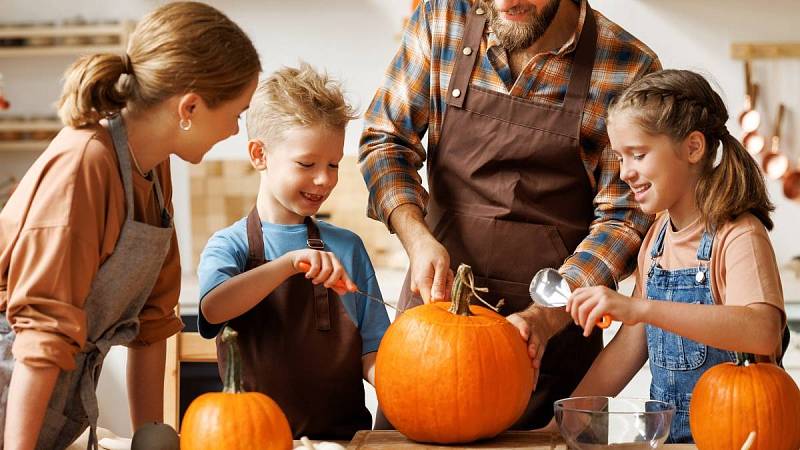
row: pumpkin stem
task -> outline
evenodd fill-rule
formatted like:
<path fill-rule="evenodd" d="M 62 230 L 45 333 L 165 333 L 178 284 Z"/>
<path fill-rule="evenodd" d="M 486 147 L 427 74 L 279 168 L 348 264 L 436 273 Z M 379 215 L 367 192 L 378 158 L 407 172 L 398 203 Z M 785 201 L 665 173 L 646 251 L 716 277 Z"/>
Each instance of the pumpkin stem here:
<path fill-rule="evenodd" d="M 471 267 L 464 264 L 460 264 L 455 275 L 452 288 L 451 297 L 451 305 L 449 309 L 450 312 L 457 315 L 468 316 L 473 316 L 469 308 L 470 304 L 470 298 L 472 294 L 472 289 L 466 285 L 466 280 L 472 279 Z"/>
<path fill-rule="evenodd" d="M 239 349 L 237 341 L 238 333 L 227 325 L 222 331 L 222 341 L 226 347 L 227 361 L 225 372 L 224 388 L 222 392 L 229 393 L 239 393 L 243 392 L 241 377 L 241 358 L 239 353 Z"/>
<path fill-rule="evenodd" d="M 755 355 L 751 353 L 743 353 L 735 352 L 736 360 L 736 366 L 747 366 L 757 362 Z"/>

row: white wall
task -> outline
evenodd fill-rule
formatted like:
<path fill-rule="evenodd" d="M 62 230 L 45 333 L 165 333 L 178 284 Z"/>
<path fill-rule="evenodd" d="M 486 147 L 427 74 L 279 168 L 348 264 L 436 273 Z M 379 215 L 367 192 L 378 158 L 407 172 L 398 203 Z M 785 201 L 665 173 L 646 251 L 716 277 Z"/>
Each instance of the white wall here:
<path fill-rule="evenodd" d="M 285 64 L 296 64 L 299 57 L 319 67 L 324 67 L 345 82 L 351 100 L 363 110 L 368 104 L 395 49 L 402 16 L 406 10 L 406 0 L 335 0 L 277 1 L 220 0 L 211 2 L 240 24 L 256 42 L 266 73 Z M 700 2 L 693 0 L 594 0 L 593 6 L 639 37 L 659 54 L 665 67 L 691 68 L 711 75 L 717 80 L 733 116 L 738 113 L 744 94 L 741 63 L 729 59 L 730 43 L 736 41 L 800 41 L 796 20 L 800 15 L 800 2 L 793 0 L 775 0 L 767 3 L 741 0 L 715 0 Z M 39 0 L 1 0 L 0 21 L 58 20 L 80 14 L 89 19 L 135 19 L 161 2 L 146 0 L 117 1 L 77 0 L 66 2 Z M 59 92 L 57 76 L 69 62 L 69 58 L 56 57 L 44 60 L 22 59 L 0 59 L 0 71 L 6 75 L 6 82 L 17 112 L 23 114 L 44 113 L 43 105 L 51 104 Z M 760 103 L 766 110 L 768 126 L 761 129 L 763 134 L 768 132 L 778 99 L 787 102 L 788 110 L 784 127 L 784 142 L 796 157 L 800 156 L 797 120 L 800 109 L 800 61 L 756 61 L 754 78 L 761 83 L 764 96 Z M 120 434 L 127 435 L 129 430 L 124 389 L 124 351 L 114 350 L 109 356 L 100 385 L 101 424 Z M 800 253 L 800 241 L 794 237 L 800 218 L 800 204 L 784 200 L 777 182 L 769 184 L 777 209 L 775 230 L 772 234 L 779 263 Z M 176 217 L 182 253 L 189 256 L 188 191 L 188 171 L 181 162 L 174 167 Z M 215 159 L 244 158 L 243 135 L 218 144 L 208 157 Z M 355 153 L 362 122 L 356 120 L 348 129 L 346 153 Z M 3 171 L 11 164 L 22 165 L 16 158 L 3 155 L 0 161 Z M 738 125 L 731 121 L 728 126 L 733 134 L 739 135 Z"/>

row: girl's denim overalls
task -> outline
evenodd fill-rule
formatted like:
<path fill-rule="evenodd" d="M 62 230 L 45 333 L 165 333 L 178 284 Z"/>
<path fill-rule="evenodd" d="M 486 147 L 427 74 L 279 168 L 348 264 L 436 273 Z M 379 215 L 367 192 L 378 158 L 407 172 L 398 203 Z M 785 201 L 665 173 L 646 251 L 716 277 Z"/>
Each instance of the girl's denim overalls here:
<path fill-rule="evenodd" d="M 650 395 L 652 399 L 668 402 L 676 406 L 676 413 L 671 426 L 671 431 L 668 443 L 693 443 L 689 425 L 689 407 L 692 391 L 700 376 L 708 369 L 720 363 L 735 361 L 735 354 L 699 343 L 647 324 L 646 329 L 649 360 L 652 377 Z M 664 238 L 671 220 L 667 220 L 658 235 L 651 254 L 651 262 L 646 285 L 647 298 L 653 300 L 692 304 L 714 304 L 708 267 L 711 255 L 714 235 L 704 231 L 697 253 L 698 267 L 670 270 L 662 269 L 658 264 L 658 258 L 663 254 Z"/>

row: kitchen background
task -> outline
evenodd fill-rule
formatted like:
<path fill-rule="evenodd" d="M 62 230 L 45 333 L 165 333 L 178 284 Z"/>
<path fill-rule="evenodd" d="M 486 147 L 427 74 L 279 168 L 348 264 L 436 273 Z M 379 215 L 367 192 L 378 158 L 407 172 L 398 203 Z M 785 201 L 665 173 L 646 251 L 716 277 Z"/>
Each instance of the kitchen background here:
<path fill-rule="evenodd" d="M 800 5 L 796 0 L 757 2 L 745 0 L 593 0 L 592 6 L 627 29 L 657 52 L 665 68 L 689 68 L 709 76 L 720 89 L 732 115 L 728 127 L 737 137 L 743 133 L 736 118 L 744 105 L 745 89 L 742 61 L 731 56 L 733 43 L 768 42 L 793 42 L 794 56 L 752 60 L 752 79 L 761 86 L 756 106 L 762 113 L 761 135 L 771 136 L 779 103 L 786 105 L 780 146 L 795 166 L 800 156 L 800 32 L 797 27 Z M 71 45 L 115 46 L 115 39 L 125 37 L 125 20 L 134 21 L 161 2 L 149 0 L 108 1 L 80 0 L 65 2 L 39 0 L 0 0 L 0 60 L 1 88 L 12 107 L 0 113 L 0 206 L 10 178 L 19 178 L 45 144 L 41 143 L 55 127 L 46 117 L 54 115 L 53 104 L 60 91 L 60 76 L 76 54 Z M 352 102 L 364 111 L 381 80 L 384 69 L 396 50 L 411 0 L 326 0 L 287 1 L 221 0 L 209 2 L 237 21 L 256 43 L 266 74 L 282 65 L 296 65 L 300 58 L 324 69 L 344 82 Z M 244 132 L 217 145 L 198 168 L 173 160 L 174 205 L 184 274 L 181 312 L 185 317 L 197 309 L 196 258 L 211 230 L 221 228 L 241 216 L 252 201 L 258 178 L 247 168 Z M 398 243 L 382 226 L 364 218 L 365 189 L 354 162 L 363 121 L 357 120 L 349 125 L 339 187 L 323 211 L 334 223 L 357 230 L 364 238 L 378 268 L 385 299 L 396 300 L 407 261 Z M 800 333 L 800 260 L 791 261 L 800 254 L 800 240 L 797 236 L 800 219 L 800 203 L 786 199 L 780 181 L 768 181 L 770 192 L 777 208 L 774 217 L 776 225 L 771 235 L 782 274 L 788 313 L 793 330 Z M 130 436 L 125 387 L 125 349 L 119 347 L 108 355 L 98 391 L 101 410 L 100 425 L 122 436 Z M 35 30 L 37 24 L 79 24 L 87 21 L 106 28 L 91 41 L 74 35 L 55 39 L 32 32 L 25 48 L 7 32 L 11 27 Z M 788 370 L 800 383 L 800 335 L 795 334 L 785 362 Z M 625 390 L 624 395 L 648 396 L 649 375 L 645 368 Z M 374 391 L 368 390 L 370 406 L 374 408 Z M 110 32 L 118 37 L 103 39 Z M 629 281 L 622 288 L 631 289 Z"/>

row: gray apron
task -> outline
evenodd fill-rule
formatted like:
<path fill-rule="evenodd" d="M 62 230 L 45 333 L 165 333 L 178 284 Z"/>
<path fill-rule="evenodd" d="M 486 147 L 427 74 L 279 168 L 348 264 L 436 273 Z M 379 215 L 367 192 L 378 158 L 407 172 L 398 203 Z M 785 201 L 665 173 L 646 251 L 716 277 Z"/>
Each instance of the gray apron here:
<path fill-rule="evenodd" d="M 95 390 L 104 358 L 111 346 L 129 343 L 139 334 L 138 316 L 150 294 L 164 263 L 173 233 L 172 220 L 165 208 L 157 173 L 153 171 L 156 196 L 162 212 L 162 227 L 134 221 L 134 210 L 132 172 L 125 128 L 120 115 L 108 118 L 108 126 L 117 156 L 126 199 L 126 217 L 113 253 L 101 266 L 94 280 L 84 306 L 87 319 L 87 342 L 75 358 L 76 369 L 72 371 L 61 371 L 50 400 L 36 446 L 37 450 L 64 449 L 77 439 L 86 428 L 90 426 L 89 449 L 97 449 L 96 426 L 98 415 L 98 405 Z M 0 316 L 0 409 L 0 445 L 3 441 L 8 389 L 14 363 L 11 349 L 15 336 L 3 312 Z"/>

